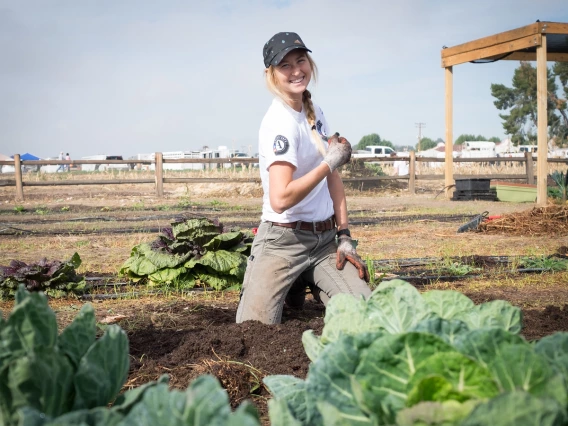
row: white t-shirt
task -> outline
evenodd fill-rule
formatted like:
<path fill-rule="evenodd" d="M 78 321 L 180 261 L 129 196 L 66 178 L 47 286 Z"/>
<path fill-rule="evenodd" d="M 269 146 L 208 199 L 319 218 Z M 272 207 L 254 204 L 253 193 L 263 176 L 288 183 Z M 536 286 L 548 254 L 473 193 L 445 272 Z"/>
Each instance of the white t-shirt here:
<path fill-rule="evenodd" d="M 396 160 L 393 165 L 396 170 L 398 175 L 408 175 L 409 173 L 409 165 L 408 161 Z"/>
<path fill-rule="evenodd" d="M 307 221 L 322 221 L 333 215 L 333 205 L 327 184 L 326 177 L 299 203 L 281 214 L 276 213 L 270 205 L 269 192 L 269 168 L 274 162 L 281 161 L 287 162 L 294 166 L 293 180 L 300 178 L 319 165 L 323 159 L 312 138 L 312 132 L 304 111 L 300 112 L 295 111 L 279 98 L 275 98 L 264 117 L 259 132 L 259 166 L 264 193 L 263 198 L 263 204 L 262 221 L 284 222 Z M 316 114 L 316 126 L 319 133 L 323 135 L 329 135 L 329 130 L 324 115 L 320 108 L 314 104 L 314 110 Z M 326 148 L 328 143 L 323 142 Z"/>

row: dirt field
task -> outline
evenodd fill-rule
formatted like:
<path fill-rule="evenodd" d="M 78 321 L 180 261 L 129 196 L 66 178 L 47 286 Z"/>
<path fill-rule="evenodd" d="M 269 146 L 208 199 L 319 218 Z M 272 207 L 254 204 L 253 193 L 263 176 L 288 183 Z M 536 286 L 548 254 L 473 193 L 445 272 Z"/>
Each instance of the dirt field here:
<path fill-rule="evenodd" d="M 99 322 L 109 316 L 119 315 L 124 317 L 117 323 L 127 331 L 130 340 L 131 370 L 125 389 L 136 386 L 169 373 L 172 387 L 185 388 L 192 379 L 203 373 L 214 373 L 228 391 L 235 406 L 246 398 L 252 399 L 266 420 L 266 400 L 269 396 L 260 380 L 267 374 L 290 374 L 305 378 L 309 363 L 301 344 L 301 333 L 311 328 L 318 334 L 323 326 L 324 308 L 309 297 L 303 311 L 285 310 L 282 325 L 270 326 L 257 323 L 234 324 L 238 294 L 201 291 L 183 295 L 170 294 L 150 297 L 130 297 L 93 301 Z M 77 251 L 84 262 L 78 272 L 120 279 L 115 275 L 135 244 L 153 239 L 160 228 L 167 226 L 174 217 L 206 216 L 219 218 L 225 223 L 252 227 L 258 224 L 261 203 L 259 188 L 245 185 L 220 188 L 211 183 L 186 187 L 166 186 L 166 198 L 157 200 L 150 185 L 133 186 L 25 188 L 26 202 L 17 203 L 13 201 L 14 188 L 0 188 L 0 265 L 6 265 L 12 258 L 28 262 L 43 258 L 64 260 Z M 491 215 L 515 214 L 532 209 L 534 205 L 493 202 L 451 201 L 443 199 L 436 187 L 421 187 L 418 195 L 412 197 L 394 185 L 374 192 L 349 191 L 348 199 L 353 235 L 359 241 L 358 251 L 365 258 L 376 261 L 416 258 L 451 258 L 467 256 L 551 256 L 568 245 L 568 233 L 561 227 L 543 232 L 526 232 L 456 233 L 457 228 L 486 210 Z M 496 268 L 469 276 L 432 280 L 420 286 L 420 290 L 453 288 L 461 291 L 478 303 L 503 298 L 522 308 L 524 319 L 523 335 L 532 341 L 558 330 L 568 331 L 568 271 L 515 273 L 506 268 Z M 74 317 L 84 301 L 71 298 L 50 301 L 62 327 Z M 0 306 L 5 315 L 11 310 L 12 301 L 3 301 Z M 107 290 L 109 294 L 118 292 L 115 288 Z"/>

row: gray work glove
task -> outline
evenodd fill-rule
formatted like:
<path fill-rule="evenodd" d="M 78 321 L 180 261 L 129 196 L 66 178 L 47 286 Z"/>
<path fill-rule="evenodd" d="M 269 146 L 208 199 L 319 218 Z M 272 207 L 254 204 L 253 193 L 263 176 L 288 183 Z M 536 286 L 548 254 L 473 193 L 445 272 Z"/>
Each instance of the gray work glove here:
<path fill-rule="evenodd" d="M 359 277 L 368 283 L 370 280 L 369 272 L 365 261 L 363 261 L 357 253 L 352 243 L 352 238 L 346 235 L 341 235 L 338 239 L 338 246 L 337 251 L 336 266 L 338 270 L 343 270 L 347 261 L 354 265 L 359 270 Z"/>
<path fill-rule="evenodd" d="M 325 156 L 323 160 L 329 167 L 331 172 L 350 161 L 351 157 L 352 150 L 351 145 L 344 137 L 340 137 L 338 132 L 334 134 L 334 135 L 328 138 L 329 147 Z"/>

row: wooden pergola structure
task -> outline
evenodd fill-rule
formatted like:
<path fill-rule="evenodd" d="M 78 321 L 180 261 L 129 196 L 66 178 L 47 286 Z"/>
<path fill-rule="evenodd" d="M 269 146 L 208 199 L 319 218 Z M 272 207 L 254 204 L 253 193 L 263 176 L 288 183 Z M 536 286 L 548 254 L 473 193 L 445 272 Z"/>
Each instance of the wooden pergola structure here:
<path fill-rule="evenodd" d="M 445 141 L 445 187 L 448 188 L 454 184 L 453 167 L 453 66 L 469 62 L 492 62 L 500 60 L 537 61 L 537 139 L 538 143 L 537 160 L 537 204 L 543 206 L 547 201 L 547 166 L 548 138 L 547 131 L 548 127 L 547 100 L 547 61 L 568 62 L 568 23 L 548 22 L 537 22 L 536 23 L 441 50 L 441 60 L 442 66 L 445 70 L 445 103 L 446 113 L 445 118 L 446 124 Z"/>

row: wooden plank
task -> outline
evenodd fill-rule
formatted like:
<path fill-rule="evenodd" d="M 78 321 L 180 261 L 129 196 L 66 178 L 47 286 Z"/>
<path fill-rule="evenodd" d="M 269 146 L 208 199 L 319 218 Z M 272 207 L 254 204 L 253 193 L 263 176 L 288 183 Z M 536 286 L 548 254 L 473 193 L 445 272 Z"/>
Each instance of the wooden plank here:
<path fill-rule="evenodd" d="M 505 42 L 488 47 L 448 56 L 442 58 L 442 67 L 447 67 L 472 61 L 484 59 L 528 48 L 533 48 L 541 45 L 542 35 L 540 34 L 534 34 L 529 36 Z"/>
<path fill-rule="evenodd" d="M 542 206 L 546 206 L 547 202 L 547 171 L 548 136 L 547 132 L 548 128 L 547 111 L 547 44 L 546 33 L 542 37 L 542 43 L 537 49 L 537 144 L 538 148 L 537 163 L 537 205 Z"/>
<path fill-rule="evenodd" d="M 102 179 L 100 180 L 67 180 L 45 181 L 24 181 L 22 185 L 27 186 L 65 186 L 88 185 L 94 185 L 137 184 L 154 184 L 156 179 Z"/>
<path fill-rule="evenodd" d="M 24 199 L 22 180 L 22 174 L 20 156 L 19 154 L 15 154 L 14 157 L 15 176 L 16 188 L 16 201 L 23 201 Z"/>
<path fill-rule="evenodd" d="M 505 60 L 526 61 L 536 61 L 536 52 L 514 52 L 508 56 L 499 60 Z M 568 53 L 547 53 L 547 62 L 568 62 Z"/>
<path fill-rule="evenodd" d="M 529 36 L 541 33 L 541 23 L 534 23 L 529 25 L 504 32 L 478 39 L 448 48 L 442 50 L 442 58 L 464 53 L 493 46 L 496 45 L 505 43 Z"/>
<path fill-rule="evenodd" d="M 446 126 L 445 137 L 446 144 L 445 145 L 445 192 L 446 198 L 451 198 L 453 191 L 449 188 L 454 184 L 453 171 L 453 67 L 445 67 L 445 122 Z"/>
<path fill-rule="evenodd" d="M 102 179 L 100 180 L 65 180 L 43 181 L 23 181 L 22 185 L 26 187 L 71 186 L 92 185 L 141 184 L 154 184 L 156 179 Z M 164 183 L 216 183 L 220 184 L 233 183 L 261 183 L 260 178 L 163 178 Z M 479 179 L 505 180 L 510 179 L 526 181 L 527 175 L 523 174 L 455 174 L 454 179 L 474 178 Z M 409 176 L 382 176 L 351 178 L 347 178 L 341 179 L 345 182 L 362 181 L 395 180 L 409 180 Z M 444 174 L 422 174 L 414 176 L 416 180 L 445 180 Z M 16 186 L 16 180 L 0 180 L 0 187 L 7 186 Z M 558 159 L 549 159 L 549 162 L 566 164 L 568 160 Z"/>
<path fill-rule="evenodd" d="M 230 179 L 224 180 L 226 179 L 212 178 L 163 178 L 164 183 L 220 183 L 222 184 L 234 182 L 241 183 L 261 183 L 261 178 L 242 178 Z"/>

